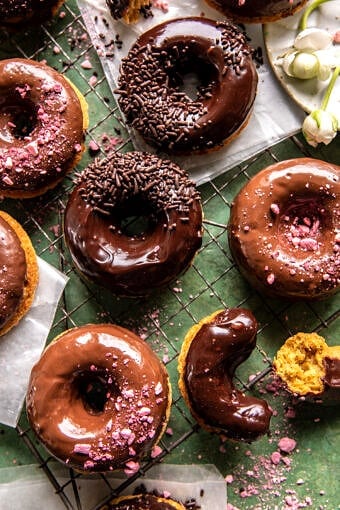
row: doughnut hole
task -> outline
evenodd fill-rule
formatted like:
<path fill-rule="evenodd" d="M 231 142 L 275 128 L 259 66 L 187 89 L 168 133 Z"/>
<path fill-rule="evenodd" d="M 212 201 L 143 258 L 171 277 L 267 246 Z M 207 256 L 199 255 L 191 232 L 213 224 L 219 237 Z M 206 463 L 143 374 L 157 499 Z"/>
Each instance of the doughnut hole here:
<path fill-rule="evenodd" d="M 91 415 L 97 415 L 103 413 L 105 409 L 106 402 L 111 398 L 118 394 L 118 389 L 112 380 L 108 380 L 105 370 L 97 370 L 93 371 L 81 371 L 76 374 L 72 384 L 73 386 L 76 398 L 82 401 L 84 409 Z"/>
<path fill-rule="evenodd" d="M 111 228 L 112 228 L 117 232 L 128 238 L 142 240 L 153 233 L 157 223 L 156 213 L 152 206 L 145 199 L 138 197 L 130 201 L 128 201 L 120 207 L 115 209 L 115 216 L 114 223 Z"/>
<path fill-rule="evenodd" d="M 294 256 L 298 256 L 299 250 L 302 257 L 308 252 L 320 251 L 324 236 L 327 231 L 332 232 L 334 227 L 332 223 L 331 213 L 319 197 L 304 198 L 296 197 L 283 207 L 279 212 L 279 220 L 278 227 L 279 241 L 282 246 L 288 246 L 294 252 Z M 277 213 L 274 203 L 271 210 Z"/>
<path fill-rule="evenodd" d="M 224 66 L 223 56 L 221 51 L 217 47 L 213 48 L 211 52 L 208 51 L 208 59 L 198 55 L 203 52 L 201 46 L 194 41 L 184 43 L 179 43 L 170 48 L 163 66 L 169 77 L 169 85 L 179 92 L 184 93 L 190 100 L 195 101 L 202 99 L 208 94 L 212 94 L 215 87 L 218 82 L 218 74 Z"/>
<path fill-rule="evenodd" d="M 299 395 L 318 394 L 324 390 L 324 385 L 325 367 L 323 361 L 328 349 L 328 347 L 324 339 L 315 333 L 299 333 L 287 339 L 285 343 L 279 350 L 274 360 L 273 364 L 276 372 L 280 378 L 284 381 L 291 392 Z"/>
<path fill-rule="evenodd" d="M 2 100 L 0 98 L 0 137 L 4 142 L 11 143 L 15 142 L 15 140 L 22 140 L 33 132 L 37 124 L 37 107 L 30 99 L 18 99 L 18 97 L 9 95 Z"/>

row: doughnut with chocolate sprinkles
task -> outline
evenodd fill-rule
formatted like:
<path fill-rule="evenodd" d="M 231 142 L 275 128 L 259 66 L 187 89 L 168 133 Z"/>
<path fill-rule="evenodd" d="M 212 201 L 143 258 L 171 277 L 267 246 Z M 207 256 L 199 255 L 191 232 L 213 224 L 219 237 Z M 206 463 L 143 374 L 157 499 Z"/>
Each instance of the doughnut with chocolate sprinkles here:
<path fill-rule="evenodd" d="M 27 59 L 16 58 L 0 61 L 0 195 L 13 198 L 28 198 L 38 196 L 57 185 L 79 160 L 83 149 L 84 130 L 88 125 L 87 108 L 85 100 L 69 81 L 52 68 L 42 63 Z"/>
<path fill-rule="evenodd" d="M 227 17 L 232 19 L 237 22 L 242 23 L 265 23 L 275 21 L 292 15 L 301 10 L 308 0 L 206 0 L 207 3 Z"/>
<path fill-rule="evenodd" d="M 340 282 L 340 166 L 311 158 L 297 158 L 276 163 L 262 170 L 247 183 L 233 201 L 228 228 L 230 249 L 235 260 L 245 278 L 257 289 L 275 297 L 311 300 L 330 296 L 339 290 Z"/>
<path fill-rule="evenodd" d="M 28 23 L 40 23 L 50 18 L 55 15 L 61 5 L 63 4 L 64 0 L 0 0 L 0 26 L 6 26 L 12 28 L 21 26 Z"/>
<path fill-rule="evenodd" d="M 119 104 L 126 118 L 127 123 L 133 127 L 146 142 L 170 154 L 183 154 L 202 153 L 219 148 L 234 138 L 246 125 L 252 110 L 256 94 L 258 77 L 252 58 L 252 51 L 245 36 L 235 25 L 226 21 L 220 22 L 198 17 L 171 20 L 152 28 L 140 36 L 122 62 L 117 91 Z M 196 76 L 198 84 L 195 91 L 195 97 L 191 99 L 192 91 L 186 90 L 184 78 L 189 75 Z"/>
<path fill-rule="evenodd" d="M 141 494 L 131 495 L 125 496 L 121 496 L 112 500 L 107 504 L 103 506 L 100 510 L 185 510 L 186 507 L 177 501 L 172 499 L 154 495 L 152 494 L 145 493 Z"/>
<path fill-rule="evenodd" d="M 87 324 L 64 331 L 48 346 L 32 370 L 26 398 L 26 409 L 32 428 L 46 448 L 60 461 L 83 472 L 101 472 L 123 468 L 129 474 L 138 471 L 140 458 L 145 456 L 158 441 L 166 428 L 171 406 L 171 387 L 166 369 L 147 343 L 131 331 L 113 324 Z"/>
<path fill-rule="evenodd" d="M 145 296 L 155 289 L 166 285 L 186 270 L 191 263 L 202 242 L 202 210 L 198 191 L 184 170 L 168 160 L 163 160 L 152 154 L 140 152 L 132 152 L 124 154 L 114 153 L 106 159 L 97 160 L 86 169 L 81 176 L 67 203 L 64 218 L 64 227 L 65 239 L 76 267 L 84 277 L 108 288 L 118 295 L 134 297 Z M 140 227 L 134 230 L 128 225 L 124 228 L 124 221 L 134 218 L 141 220 Z"/>

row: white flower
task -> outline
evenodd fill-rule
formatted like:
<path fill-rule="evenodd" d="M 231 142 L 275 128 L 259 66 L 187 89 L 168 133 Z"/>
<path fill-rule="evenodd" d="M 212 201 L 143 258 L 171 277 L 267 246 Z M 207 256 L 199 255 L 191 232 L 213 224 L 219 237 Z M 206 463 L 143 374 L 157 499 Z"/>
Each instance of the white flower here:
<path fill-rule="evenodd" d="M 302 126 L 302 131 L 304 136 L 307 141 L 311 146 L 316 147 L 319 143 L 323 143 L 327 145 L 334 139 L 337 134 L 338 127 L 338 122 L 335 116 L 331 113 L 322 109 L 319 109 L 314 111 L 309 115 L 305 119 Z"/>

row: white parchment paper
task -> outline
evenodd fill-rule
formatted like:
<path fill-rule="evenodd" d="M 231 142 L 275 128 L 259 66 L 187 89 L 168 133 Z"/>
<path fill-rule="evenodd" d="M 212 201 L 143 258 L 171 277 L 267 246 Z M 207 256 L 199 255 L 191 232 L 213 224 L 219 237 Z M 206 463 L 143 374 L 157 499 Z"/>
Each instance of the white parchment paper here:
<path fill-rule="evenodd" d="M 56 310 L 62 292 L 67 282 L 67 277 L 42 259 L 38 258 L 39 274 L 39 281 L 32 306 L 19 323 L 6 334 L 0 338 L 0 369 L 2 388 L 0 395 L 0 422 L 11 427 L 15 427 L 19 419 L 26 392 L 31 369 L 39 358 L 44 347 Z"/>
<path fill-rule="evenodd" d="M 214 465 L 185 465 L 159 464 L 149 470 L 146 476 L 135 481 L 125 490 L 123 494 L 133 494 L 135 488 L 142 483 L 149 492 L 156 490 L 162 493 L 167 492 L 173 498 L 183 502 L 194 498 L 202 510 L 225 510 L 227 501 L 226 482 Z M 26 467 L 6 468 L 0 469 L 0 492 L 1 510 L 11 510 L 19 508 L 25 508 L 25 510 L 36 510 L 42 507 L 49 510 L 64 510 L 65 506 L 53 489 L 45 474 L 35 466 L 24 466 Z M 108 487 L 100 476 L 82 477 L 76 480 L 80 498 L 82 510 L 88 510 L 98 504 L 108 496 Z M 61 485 L 65 484 L 69 479 L 69 472 L 60 465 L 56 467 L 53 471 Z M 114 489 L 125 480 L 117 474 L 106 475 Z M 76 509 L 76 505 L 70 483 L 65 489 L 65 493 Z"/>
<path fill-rule="evenodd" d="M 259 78 L 258 93 L 255 101 L 254 112 L 247 126 L 236 139 L 220 150 L 203 155 L 184 157 L 170 157 L 188 171 L 197 184 L 201 184 L 231 168 L 300 130 L 305 114 L 283 90 L 274 75 L 265 57 L 264 64 L 258 68 Z M 154 17 L 146 19 L 141 19 L 137 24 L 127 25 L 124 21 L 114 21 L 108 11 L 105 0 L 77 0 L 88 30 L 102 63 L 104 71 L 112 90 L 116 89 L 121 58 L 127 54 L 129 49 L 139 35 L 155 25 L 166 20 L 179 17 L 204 15 L 212 19 L 221 19 L 222 15 L 208 6 L 204 0 L 169 0 L 169 10 L 165 13 L 153 7 Z M 262 25 L 247 25 L 246 30 L 251 39 L 251 45 L 256 48 L 260 46 L 265 54 L 262 30 Z M 117 33 L 124 42 L 121 50 L 115 48 L 115 57 L 106 57 L 107 51 L 105 44 L 115 37 Z M 155 151 L 132 132 L 131 136 L 136 149 L 151 151 Z"/>

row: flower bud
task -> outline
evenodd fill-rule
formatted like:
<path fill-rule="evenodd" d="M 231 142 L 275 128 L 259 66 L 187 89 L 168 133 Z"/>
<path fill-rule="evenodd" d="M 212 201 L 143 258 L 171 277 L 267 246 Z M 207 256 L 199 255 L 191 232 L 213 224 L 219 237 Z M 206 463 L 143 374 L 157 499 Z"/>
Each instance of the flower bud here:
<path fill-rule="evenodd" d="M 334 139 L 337 134 L 338 126 L 338 122 L 335 116 L 331 113 L 321 109 L 317 109 L 319 110 L 314 110 L 311 114 L 306 117 L 303 123 L 302 127 L 302 131 L 304 136 L 306 140 L 311 146 L 316 147 L 319 143 L 323 143 L 327 145 Z"/>
<path fill-rule="evenodd" d="M 317 57 L 313 53 L 303 52 L 297 52 L 293 61 L 290 67 L 291 72 L 294 77 L 301 79 L 308 79 L 316 77 L 318 75 L 319 67 L 319 61 Z"/>

